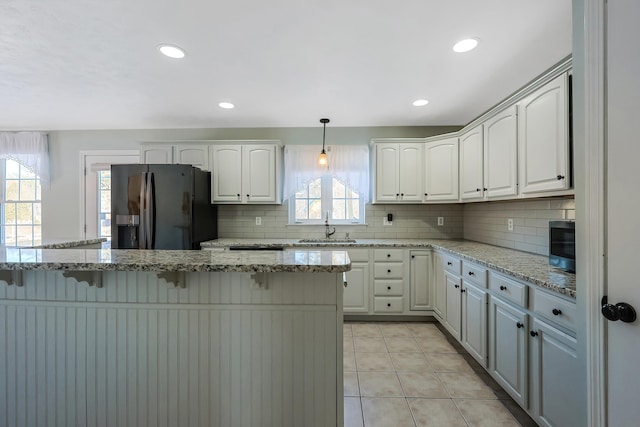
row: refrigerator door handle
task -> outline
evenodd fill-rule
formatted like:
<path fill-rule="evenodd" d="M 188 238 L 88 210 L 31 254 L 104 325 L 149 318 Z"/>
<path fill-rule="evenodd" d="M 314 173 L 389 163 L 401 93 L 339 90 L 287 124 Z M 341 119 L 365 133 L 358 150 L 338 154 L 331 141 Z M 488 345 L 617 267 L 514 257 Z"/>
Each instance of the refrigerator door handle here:
<path fill-rule="evenodd" d="M 146 230 L 145 205 L 146 195 L 147 173 L 143 172 L 141 176 L 140 201 L 139 199 L 140 207 L 140 212 L 139 235 L 139 249 L 146 249 L 147 239 Z"/>
<path fill-rule="evenodd" d="M 148 238 L 148 249 L 155 249 L 155 184 L 154 173 L 148 173 L 147 192 L 147 224 L 148 230 L 147 234 Z"/>

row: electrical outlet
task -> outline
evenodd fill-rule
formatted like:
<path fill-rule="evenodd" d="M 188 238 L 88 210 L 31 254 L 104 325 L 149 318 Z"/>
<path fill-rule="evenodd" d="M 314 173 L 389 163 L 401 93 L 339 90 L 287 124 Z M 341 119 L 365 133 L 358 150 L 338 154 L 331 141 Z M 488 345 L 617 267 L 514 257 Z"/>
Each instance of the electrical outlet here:
<path fill-rule="evenodd" d="M 509 218 L 507 221 L 507 223 L 508 231 L 512 231 L 514 230 L 513 219 Z"/>
<path fill-rule="evenodd" d="M 392 226 L 392 221 L 389 221 L 387 217 L 385 217 L 387 216 L 383 217 L 383 226 Z"/>
<path fill-rule="evenodd" d="M 444 217 L 438 217 L 437 220 L 437 225 L 439 226 L 443 226 L 444 224 Z"/>
<path fill-rule="evenodd" d="M 257 216 L 255 218 L 255 224 L 258 226 L 262 225 L 261 217 Z"/>

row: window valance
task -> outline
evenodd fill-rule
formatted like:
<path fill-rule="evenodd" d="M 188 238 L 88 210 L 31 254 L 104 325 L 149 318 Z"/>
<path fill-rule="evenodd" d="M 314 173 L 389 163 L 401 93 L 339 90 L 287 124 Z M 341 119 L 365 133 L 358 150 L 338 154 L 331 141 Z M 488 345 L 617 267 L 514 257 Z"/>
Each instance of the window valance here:
<path fill-rule="evenodd" d="M 43 187 L 48 187 L 49 183 L 49 165 L 48 134 L 41 132 L 0 132 L 0 158 L 7 159 L 13 159 L 37 174 Z"/>
<path fill-rule="evenodd" d="M 284 167 L 285 171 L 284 186 L 284 200 L 288 199 L 315 179 L 325 174 L 329 174 L 340 181 L 363 198 L 365 203 L 369 200 L 369 147 L 365 145 L 337 145 L 329 146 L 327 151 L 329 167 L 318 166 L 318 157 L 319 151 L 317 146 L 295 145 L 287 145 L 284 151 Z"/>

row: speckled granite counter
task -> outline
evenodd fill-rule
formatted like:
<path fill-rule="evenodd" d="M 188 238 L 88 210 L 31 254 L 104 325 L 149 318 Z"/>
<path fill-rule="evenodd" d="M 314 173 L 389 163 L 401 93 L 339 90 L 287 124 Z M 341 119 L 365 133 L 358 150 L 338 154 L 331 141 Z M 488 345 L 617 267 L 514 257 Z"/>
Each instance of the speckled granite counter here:
<path fill-rule="evenodd" d="M 576 294 L 576 286 L 575 275 L 549 266 L 547 257 L 519 251 L 476 242 L 459 240 L 425 239 L 357 239 L 355 243 L 336 242 L 332 243 L 300 243 L 299 239 L 220 239 L 202 243 L 202 248 L 208 248 L 240 246 L 281 247 L 287 248 L 300 247 L 374 247 L 421 248 L 432 248 L 449 252 L 464 259 L 468 260 L 559 293 L 575 298 Z"/>
<path fill-rule="evenodd" d="M 350 261 L 345 251 L 337 251 L 317 249 L 302 249 L 279 251 L 232 251 L 227 252 L 172 250 L 109 250 L 87 249 L 37 249 L 3 248 L 0 251 L 0 270 L 63 270 L 86 271 L 172 271 L 199 272 L 321 272 L 338 273 L 350 270 Z"/>
<path fill-rule="evenodd" d="M 59 238 L 55 239 L 44 239 L 29 246 L 23 246 L 36 249 L 60 249 L 94 245 L 98 246 L 107 241 L 107 238 L 79 239 L 66 239 Z"/>

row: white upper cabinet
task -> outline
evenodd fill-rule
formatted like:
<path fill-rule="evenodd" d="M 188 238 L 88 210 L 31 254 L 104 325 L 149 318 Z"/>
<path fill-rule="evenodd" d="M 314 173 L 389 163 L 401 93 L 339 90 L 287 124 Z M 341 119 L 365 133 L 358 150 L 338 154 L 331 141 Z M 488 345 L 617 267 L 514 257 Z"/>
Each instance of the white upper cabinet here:
<path fill-rule="evenodd" d="M 458 201 L 459 196 L 458 173 L 458 137 L 453 138 L 447 138 L 442 140 L 429 142 L 424 145 L 424 201 Z"/>
<path fill-rule="evenodd" d="M 479 125 L 465 133 L 460 137 L 460 195 L 462 199 L 483 199 L 485 190 L 483 165 L 484 161 L 483 142 L 483 126 Z"/>
<path fill-rule="evenodd" d="M 173 158 L 175 163 L 180 164 L 189 164 L 206 171 L 210 171 L 209 162 L 208 145 L 200 144 L 179 144 L 173 146 Z"/>
<path fill-rule="evenodd" d="M 232 203 L 236 204 L 253 203 L 279 203 L 280 194 L 279 187 L 279 159 L 280 149 L 277 144 L 230 144 L 226 145 L 210 145 L 210 152 L 212 171 L 212 203 Z"/>
<path fill-rule="evenodd" d="M 513 105 L 500 112 L 484 122 L 484 184 L 486 198 L 516 196 L 518 191 L 517 180 L 517 107 Z"/>
<path fill-rule="evenodd" d="M 569 167 L 568 100 L 568 75 L 564 73 L 517 103 L 519 119 L 518 123 L 519 147 L 520 192 L 524 194 L 568 189 L 570 185 Z"/>
<path fill-rule="evenodd" d="M 404 202 L 414 203 L 422 201 L 422 155 L 423 143 L 375 143 L 375 194 L 374 198 L 375 202 Z"/>
<path fill-rule="evenodd" d="M 140 159 L 143 164 L 169 164 L 173 163 L 173 145 L 165 144 L 148 144 L 140 143 Z"/>

